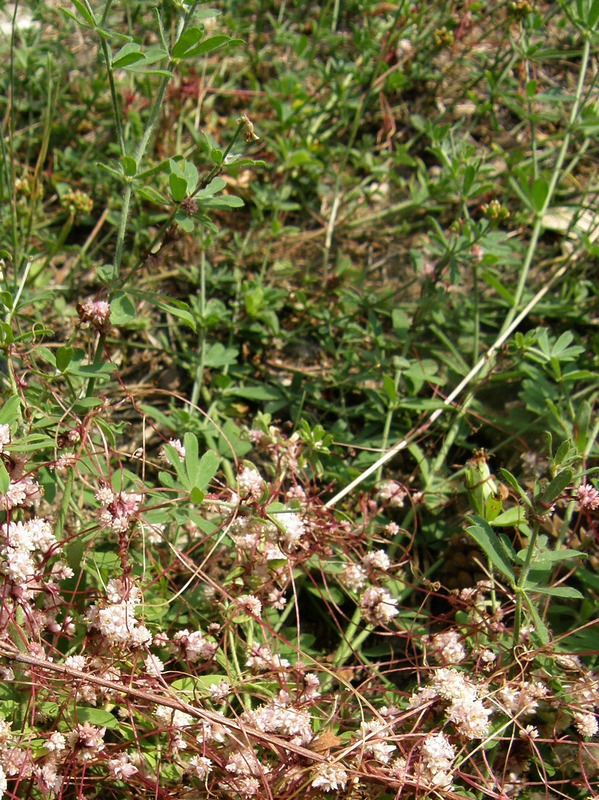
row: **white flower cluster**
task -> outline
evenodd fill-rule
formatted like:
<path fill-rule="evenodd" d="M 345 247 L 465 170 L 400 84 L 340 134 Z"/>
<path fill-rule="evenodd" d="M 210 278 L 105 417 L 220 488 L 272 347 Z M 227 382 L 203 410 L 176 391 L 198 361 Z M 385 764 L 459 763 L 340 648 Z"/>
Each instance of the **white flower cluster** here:
<path fill-rule="evenodd" d="M 184 461 L 186 456 L 186 452 L 185 448 L 180 439 L 170 438 L 168 444 L 173 447 L 180 461 Z M 160 453 L 160 457 L 163 462 L 168 464 L 170 461 L 168 456 L 163 448 L 161 448 Z"/>
<path fill-rule="evenodd" d="M 317 675 L 313 673 L 306 673 L 304 676 L 305 689 L 302 696 L 306 700 L 314 700 L 320 697 L 320 681 Z"/>
<path fill-rule="evenodd" d="M 344 569 L 342 575 L 343 582 L 347 587 L 349 589 L 356 592 L 363 588 L 367 582 L 367 574 L 365 570 L 361 565 L 351 564 Z"/>
<path fill-rule="evenodd" d="M 36 480 L 29 475 L 25 475 L 18 478 L 12 478 L 5 494 L 0 494 L 0 506 L 3 510 L 9 511 L 15 508 L 32 506 L 41 499 L 42 493 L 41 489 Z"/>
<path fill-rule="evenodd" d="M 102 487 L 95 493 L 95 497 L 102 507 L 98 512 L 98 519 L 103 526 L 109 528 L 117 534 L 124 533 L 128 530 L 131 523 L 136 517 L 143 499 L 142 495 L 134 493 L 122 492 L 116 494 L 108 487 Z"/>
<path fill-rule="evenodd" d="M 226 680 L 222 680 L 217 684 L 211 684 L 209 688 L 209 692 L 213 700 L 220 703 L 225 702 L 231 692 L 231 686 Z"/>
<path fill-rule="evenodd" d="M 193 756 L 189 763 L 189 770 L 193 772 L 194 776 L 200 780 L 205 780 L 208 775 L 212 770 L 213 764 L 209 758 L 200 756 Z"/>
<path fill-rule="evenodd" d="M 369 572 L 375 573 L 380 572 L 387 572 L 390 567 L 390 560 L 387 554 L 384 550 L 380 549 L 380 550 L 369 552 L 362 559 L 362 566 Z"/>
<path fill-rule="evenodd" d="M 286 561 L 287 557 L 281 548 L 285 548 L 288 551 L 295 549 L 299 546 L 306 531 L 305 524 L 299 515 L 293 512 L 285 512 L 277 516 L 280 527 L 271 523 L 265 523 L 261 520 L 250 517 L 238 517 L 232 522 L 229 533 L 239 551 L 252 552 L 252 557 L 264 562 L 281 561 Z"/>
<path fill-rule="evenodd" d="M 98 629 L 111 645 L 126 644 L 134 647 L 151 644 L 152 636 L 149 630 L 143 625 L 139 625 L 136 618 L 137 608 L 141 602 L 140 591 L 130 580 L 122 579 L 111 579 L 107 585 L 107 597 L 105 601 L 90 606 L 86 614 L 89 626 Z"/>
<path fill-rule="evenodd" d="M 548 691 L 547 687 L 540 681 L 522 681 L 519 686 L 511 685 L 501 687 L 497 693 L 497 698 L 501 703 L 503 712 L 504 711 L 513 717 L 521 717 L 533 714 L 537 709 L 539 699 L 547 695 Z"/>
<path fill-rule="evenodd" d="M 360 736 L 364 741 L 363 755 L 373 759 L 379 763 L 384 764 L 388 764 L 391 758 L 391 755 L 396 749 L 395 745 L 389 744 L 387 740 L 389 735 L 389 726 L 377 720 L 362 721 L 359 731 Z"/>
<path fill-rule="evenodd" d="M 231 786 L 240 794 L 244 797 L 252 797 L 257 793 L 260 787 L 259 777 L 269 772 L 270 768 L 262 763 L 249 748 L 236 751 L 229 755 L 225 768 L 235 778 L 232 782 Z M 222 788 L 228 789 L 229 787 L 223 783 Z"/>
<path fill-rule="evenodd" d="M 185 629 L 176 633 L 173 637 L 173 642 L 176 648 L 182 651 L 185 659 L 191 663 L 194 663 L 200 660 L 209 660 L 213 658 L 218 648 L 217 644 L 208 640 L 200 630 L 192 631 Z"/>
<path fill-rule="evenodd" d="M 349 779 L 349 776 L 346 770 L 338 764 L 320 764 L 315 771 L 315 776 L 311 783 L 314 788 L 321 788 L 326 792 L 344 789 Z"/>
<path fill-rule="evenodd" d="M 304 521 L 295 513 L 291 512 L 287 512 L 277 516 L 284 530 L 282 537 L 282 542 L 289 551 L 299 546 L 300 542 L 306 531 L 306 527 Z"/>
<path fill-rule="evenodd" d="M 397 608 L 398 600 L 392 596 L 387 589 L 379 587 L 372 587 L 365 590 L 360 599 L 360 609 L 365 620 L 369 623 L 375 625 L 386 625 L 400 612 Z"/>
<path fill-rule="evenodd" d="M 458 632 L 454 630 L 450 630 L 436 634 L 431 637 L 426 636 L 424 639 L 430 646 L 432 653 L 442 664 L 447 665 L 458 664 L 464 660 L 467 654 Z"/>
<path fill-rule="evenodd" d="M 0 424 L 0 453 L 4 452 L 5 445 L 9 444 L 11 439 L 11 434 L 9 425 L 5 424 Z"/>
<path fill-rule="evenodd" d="M 199 725 L 200 732 L 196 736 L 196 741 L 203 746 L 209 742 L 221 744 L 224 743 L 227 737 L 228 733 L 227 729 L 219 723 L 211 723 L 203 720 Z"/>
<path fill-rule="evenodd" d="M 584 483 L 579 486 L 576 495 L 580 508 L 590 511 L 594 511 L 599 509 L 599 492 L 592 484 Z"/>
<path fill-rule="evenodd" d="M 105 333 L 109 332 L 111 328 L 110 323 L 110 304 L 106 301 L 96 301 L 90 299 L 78 305 L 77 310 L 82 323 L 90 324 L 100 332 Z"/>
<path fill-rule="evenodd" d="M 446 713 L 447 719 L 454 723 L 457 731 L 463 736 L 469 739 L 485 739 L 489 732 L 489 724 L 488 719 L 492 712 L 484 706 L 483 700 L 479 697 L 479 687 L 466 677 L 463 673 L 451 668 L 442 668 L 435 671 L 429 686 L 421 689 L 410 698 L 409 708 L 415 708 L 428 703 L 440 697 L 449 703 Z"/>
<path fill-rule="evenodd" d="M 237 476 L 239 495 L 243 498 L 251 498 L 257 500 L 261 497 L 265 489 L 265 483 L 259 472 L 256 469 L 244 467 Z"/>
<path fill-rule="evenodd" d="M 280 692 L 279 696 L 266 705 L 242 714 L 242 720 L 258 730 L 267 733 L 273 733 L 289 737 L 292 743 L 305 746 L 313 739 L 313 733 L 311 727 L 311 717 L 307 711 L 295 708 L 291 704 L 291 698 L 284 692 Z"/>
<path fill-rule="evenodd" d="M 0 570 L 8 579 L 25 589 L 29 583 L 35 583 L 35 577 L 41 563 L 57 545 L 57 541 L 48 522 L 39 517 L 23 522 L 19 521 L 5 523 L 0 526 Z M 66 567 L 64 577 L 68 577 L 74 573 Z M 32 587 L 29 592 L 31 597 L 35 591 Z"/>
<path fill-rule="evenodd" d="M 584 737 L 593 737 L 599 732 L 599 723 L 595 713 L 599 707 L 599 678 L 592 672 L 583 668 L 581 676 L 567 687 L 567 693 L 570 699 L 570 705 L 577 707 L 573 714 L 574 724 L 579 734 Z"/>
<path fill-rule="evenodd" d="M 574 721 L 576 728 L 581 736 L 586 737 L 591 737 L 597 734 L 599 730 L 599 726 L 597 716 L 590 712 L 574 712 Z"/>
<path fill-rule="evenodd" d="M 144 662 L 147 674 L 151 677 L 158 677 L 164 670 L 164 664 L 160 658 L 153 654 L 149 654 L 145 659 Z"/>
<path fill-rule="evenodd" d="M 262 610 L 262 605 L 259 599 L 254 595 L 246 594 L 248 595 L 242 595 L 236 598 L 236 603 L 240 611 L 254 617 L 260 617 Z"/>
<path fill-rule="evenodd" d="M 286 659 L 281 657 L 277 654 L 273 654 L 268 646 L 264 644 L 259 644 L 255 643 L 251 648 L 249 656 L 245 664 L 254 671 L 259 672 L 274 670 L 276 671 L 286 669 L 290 667 L 290 662 Z"/>
<path fill-rule="evenodd" d="M 379 487 L 377 493 L 377 499 L 381 502 L 393 508 L 400 508 L 404 506 L 404 501 L 407 495 L 407 491 L 403 485 L 396 481 L 384 481 Z"/>
<path fill-rule="evenodd" d="M 130 755 L 123 752 L 108 761 L 109 772 L 118 780 L 125 781 L 138 772 L 138 768 L 132 763 Z"/>
<path fill-rule="evenodd" d="M 191 715 L 183 711 L 160 705 L 156 709 L 155 714 L 156 718 L 165 724 L 178 730 L 193 725 L 194 719 Z"/>
<path fill-rule="evenodd" d="M 74 750 L 77 760 L 83 762 L 91 761 L 101 752 L 104 747 L 104 736 L 106 731 L 105 727 L 99 728 L 88 722 L 76 726 L 75 729 L 68 734 L 68 740 L 72 749 Z"/>
<path fill-rule="evenodd" d="M 11 724 L 5 721 L 3 717 L 0 717 L 0 752 L 4 753 L 7 749 L 8 744 L 10 743 L 13 737 L 11 729 Z M 2 799 L 7 789 L 7 779 L 5 769 L 0 765 L 0 800 Z"/>
<path fill-rule="evenodd" d="M 452 784 L 453 764 L 456 756 L 455 749 L 443 733 L 428 734 L 420 748 L 421 763 L 420 768 L 420 776 L 429 786 L 438 789 L 451 790 Z"/>

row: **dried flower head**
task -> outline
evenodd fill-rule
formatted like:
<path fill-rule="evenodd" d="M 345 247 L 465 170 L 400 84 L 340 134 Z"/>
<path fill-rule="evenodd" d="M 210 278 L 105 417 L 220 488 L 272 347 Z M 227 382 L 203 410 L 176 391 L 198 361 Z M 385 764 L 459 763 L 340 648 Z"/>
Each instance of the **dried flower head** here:
<path fill-rule="evenodd" d="M 98 301 L 88 300 L 83 303 L 77 305 L 77 309 L 81 322 L 90 324 L 97 330 L 102 333 L 107 333 L 111 331 L 110 316 L 110 306 L 108 302 L 104 301 Z"/>
<path fill-rule="evenodd" d="M 396 481 L 384 481 L 379 487 L 377 493 L 377 499 L 381 502 L 393 508 L 402 508 L 404 505 L 404 500 L 407 495 L 407 491 L 402 484 Z"/>
<path fill-rule="evenodd" d="M 400 612 L 397 608 L 397 599 L 393 597 L 387 589 L 377 587 L 373 587 L 366 590 L 362 595 L 360 599 L 360 607 L 365 620 L 372 624 L 386 625 Z"/>

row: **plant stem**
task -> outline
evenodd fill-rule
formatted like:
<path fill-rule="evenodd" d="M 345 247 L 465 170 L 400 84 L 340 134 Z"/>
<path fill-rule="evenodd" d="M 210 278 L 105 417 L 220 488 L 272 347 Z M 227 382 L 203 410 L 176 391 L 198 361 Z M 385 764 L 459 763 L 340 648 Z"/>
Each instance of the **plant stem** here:
<path fill-rule="evenodd" d="M 385 419 L 381 445 L 381 451 L 383 452 L 387 449 L 389 440 L 389 434 L 397 402 L 395 398 L 393 401 L 389 400 Z M 394 380 L 394 384 L 396 392 L 397 393 L 401 376 L 401 371 L 396 369 Z M 375 475 L 375 482 L 377 483 L 381 481 L 383 466 L 382 464 Z"/>
<path fill-rule="evenodd" d="M 206 347 L 205 313 L 206 305 L 206 256 L 204 248 L 201 253 L 200 266 L 199 309 L 198 340 L 198 361 L 190 402 L 192 408 L 197 406 L 201 388 L 203 381 Z"/>
<path fill-rule="evenodd" d="M 368 625 L 359 633 L 358 633 L 362 615 L 360 608 L 356 607 L 352 618 L 347 627 L 342 641 L 335 653 L 332 663 L 333 667 L 337 668 L 341 666 L 356 652 L 357 646 L 364 641 L 374 628 L 372 625 Z"/>
<path fill-rule="evenodd" d="M 67 478 L 63 490 L 61 504 L 56 518 L 55 531 L 57 539 L 61 540 L 68 508 L 71 500 L 72 492 L 74 482 L 75 470 L 71 466 L 68 470 Z"/>
<path fill-rule="evenodd" d="M 522 621 L 522 611 L 526 593 L 524 589 L 530 570 L 535 551 L 539 531 L 539 527 L 536 522 L 532 528 L 531 535 L 528 544 L 525 559 L 515 589 L 516 599 L 514 615 L 513 648 L 519 644 Z"/>
<path fill-rule="evenodd" d="M 92 366 L 97 366 L 101 364 L 104 351 L 104 342 L 103 337 L 99 335 L 96 345 Z M 88 382 L 84 396 L 88 398 L 92 396 L 95 388 L 96 378 L 91 377 Z"/>
<path fill-rule="evenodd" d="M 553 199 L 559 181 L 562 176 L 562 168 L 568 152 L 572 135 L 572 131 L 582 105 L 586 74 L 588 69 L 591 47 L 590 39 L 586 36 L 584 44 L 575 97 L 565 135 L 553 170 L 545 200 L 541 208 L 536 212 L 533 229 L 515 293 L 512 307 L 508 313 L 503 323 L 500 334 L 504 333 L 511 325 L 518 311 L 523 296 L 539 238 L 543 229 L 543 219 Z"/>

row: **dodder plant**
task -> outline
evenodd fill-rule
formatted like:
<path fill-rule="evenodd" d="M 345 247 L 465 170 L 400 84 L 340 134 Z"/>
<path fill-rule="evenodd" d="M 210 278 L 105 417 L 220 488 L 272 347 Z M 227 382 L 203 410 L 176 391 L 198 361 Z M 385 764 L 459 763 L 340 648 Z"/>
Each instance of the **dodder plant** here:
<path fill-rule="evenodd" d="M 470 537 L 479 547 L 467 554 L 480 576 L 471 586 L 444 592 L 417 529 L 439 459 L 429 459 L 411 435 L 405 440 L 419 460 L 424 491 L 389 479 L 343 511 L 332 512 L 344 489 L 324 503 L 320 479 L 335 444 L 323 426 L 305 421 L 293 432 L 263 413 L 238 441 L 214 421 L 219 409 L 199 410 L 205 368 L 231 365 L 226 349 L 208 351 L 207 334 L 215 313 L 206 294 L 207 263 L 200 258 L 198 300 L 194 307 L 136 285 L 146 272 L 159 267 L 196 223 L 218 235 L 209 213 L 241 205 L 225 188 L 220 172 L 245 162 L 230 156 L 238 136 L 254 137 L 249 119 L 243 117 L 224 150 L 189 128 L 179 130 L 184 154 L 161 159 L 153 145 L 178 67 L 232 44 L 228 36 L 204 32 L 205 11 L 190 3 L 157 13 L 157 37 L 124 35 L 110 2 L 101 13 L 77 0 L 72 17 L 88 42 L 97 41 L 107 81 L 97 88 L 96 102 L 109 101 L 115 121 L 116 161 L 111 141 L 100 157 L 107 222 L 115 231 L 98 251 L 113 257 L 95 272 L 99 295 L 78 298 L 77 321 L 64 343 L 46 326 L 28 319 L 26 303 L 41 307 L 45 298 L 30 294 L 51 256 L 63 247 L 78 215 L 91 215 L 89 198 L 56 187 L 68 215 L 43 256 L 41 169 L 34 171 L 25 203 L 11 174 L 22 136 L 13 105 L 3 176 L 11 223 L 5 246 L 3 347 L 6 355 L 5 399 L 0 415 L 2 525 L 0 531 L 2 689 L 0 696 L 0 788 L 12 797 L 291 797 L 431 795 L 453 797 L 561 796 L 583 798 L 595 793 L 598 681 L 592 667 L 596 610 L 580 590 L 597 591 L 596 575 L 582 563 L 599 494 L 583 475 L 597 435 L 589 401 L 564 433 L 571 435 L 528 482 L 503 469 L 500 484 L 481 453 L 451 483 L 464 479 Z M 172 410 L 160 410 L 131 383 L 121 356 L 148 306 L 157 321 L 162 314 L 198 333 L 199 357 L 191 399 L 177 417 L 189 427 L 175 439 Z M 575 351 L 567 334 L 553 342 L 542 330 L 517 339 L 532 405 L 543 379 L 573 385 Z M 499 282 L 500 295 L 510 301 L 503 323 L 504 335 L 519 312 L 540 231 L 568 155 L 568 131 L 550 179 L 516 183 L 523 205 L 534 217 L 533 236 L 513 295 Z M 580 79 L 570 123 L 576 125 L 599 14 L 599 2 L 563 6 L 582 39 Z M 430 245 L 447 261 L 478 230 L 488 246 L 492 232 L 469 221 L 456 239 L 440 234 Z M 381 381 L 387 404 L 385 439 L 400 402 L 400 367 L 395 378 Z M 246 296 L 249 316 L 276 327 L 257 288 Z M 559 388 L 550 427 L 568 424 Z M 144 9 L 126 8 L 132 31 Z M 437 29 L 436 46 L 452 40 L 449 29 Z M 124 97 L 136 99 L 135 113 L 124 114 Z M 554 537 L 547 521 L 561 515 L 561 528 Z M 474 183 L 475 169 L 466 174 L 465 200 Z M 476 370 L 488 370 L 498 343 Z M 412 383 L 423 386 L 425 370 Z"/>

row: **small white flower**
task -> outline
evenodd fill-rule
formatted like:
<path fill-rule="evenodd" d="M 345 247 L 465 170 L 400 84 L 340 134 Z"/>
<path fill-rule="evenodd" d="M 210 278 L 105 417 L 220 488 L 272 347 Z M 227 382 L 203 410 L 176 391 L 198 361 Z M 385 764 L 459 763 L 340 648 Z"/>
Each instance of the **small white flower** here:
<path fill-rule="evenodd" d="M 431 786 L 437 788 L 450 789 L 452 784 L 453 764 L 456 756 L 454 748 L 443 733 L 428 734 L 420 749 L 422 764 L 420 772 L 425 781 Z"/>
<path fill-rule="evenodd" d="M 262 605 L 259 599 L 253 595 L 242 595 L 237 598 L 238 608 L 251 616 L 260 617 L 262 610 Z"/>
<path fill-rule="evenodd" d="M 362 722 L 360 728 L 359 732 L 365 740 L 364 745 L 364 756 L 373 758 L 376 761 L 383 764 L 388 764 L 391 758 L 391 755 L 396 749 L 395 745 L 389 744 L 387 740 L 389 736 L 389 729 L 387 725 L 383 724 L 377 720 L 366 722 Z"/>
<path fill-rule="evenodd" d="M 175 450 L 181 461 L 184 461 L 186 456 L 186 451 L 180 439 L 170 438 L 169 443 Z"/>
<path fill-rule="evenodd" d="M 51 752 L 59 752 L 65 749 L 66 745 L 66 741 L 65 737 L 61 732 L 55 731 L 48 739 L 45 744 L 47 750 Z"/>
<path fill-rule="evenodd" d="M 248 748 L 241 751 L 233 752 L 229 757 L 225 769 L 229 772 L 236 775 L 249 775 L 258 776 L 269 771 L 267 766 L 261 764 L 259 760 L 251 750 Z"/>
<path fill-rule="evenodd" d="M 362 561 L 363 566 L 368 570 L 378 570 L 384 572 L 388 571 L 390 567 L 390 559 L 385 551 L 383 549 L 371 552 L 365 555 Z"/>
<path fill-rule="evenodd" d="M 127 779 L 138 772 L 138 768 L 133 764 L 131 762 L 129 755 L 126 753 L 119 753 L 115 758 L 109 759 L 108 764 L 111 774 L 118 780 L 122 781 Z"/>
<path fill-rule="evenodd" d="M 210 693 L 212 698 L 217 702 L 224 702 L 228 696 L 231 691 L 231 686 L 226 680 L 222 680 L 217 684 L 211 684 L 209 688 Z"/>
<path fill-rule="evenodd" d="M 240 496 L 244 497 L 248 496 L 255 499 L 259 499 L 263 493 L 265 488 L 265 482 L 257 470 L 252 468 L 244 467 L 237 477 Z"/>
<path fill-rule="evenodd" d="M 395 481 L 384 481 L 379 487 L 377 493 L 377 498 L 383 503 L 387 504 L 393 508 L 400 508 L 404 506 L 404 502 L 407 492 L 403 485 Z"/>
<path fill-rule="evenodd" d="M 317 767 L 315 777 L 312 782 L 313 788 L 322 788 L 325 792 L 332 791 L 336 791 L 339 789 L 344 789 L 349 779 L 348 774 L 344 768 L 337 764 L 322 764 Z"/>
<path fill-rule="evenodd" d="M 375 624 L 387 625 L 391 620 L 395 616 L 399 613 L 397 606 L 398 600 L 392 596 L 388 590 L 380 587 L 373 587 L 366 590 L 362 595 L 360 599 L 360 607 L 365 620 L 371 624 Z"/>
<path fill-rule="evenodd" d="M 574 719 L 575 725 L 580 735 L 584 737 L 591 737 L 597 734 L 599 727 L 597 717 L 592 713 L 588 713 L 574 712 Z"/>
<path fill-rule="evenodd" d="M 288 548 L 296 547 L 305 533 L 306 527 L 302 519 L 294 512 L 280 514 L 278 518 L 284 528 L 283 541 Z"/>
<path fill-rule="evenodd" d="M 489 725 L 488 718 L 492 712 L 484 706 L 482 700 L 473 700 L 468 698 L 454 701 L 450 706 L 447 712 L 447 718 L 455 724 L 459 733 L 469 739 L 482 739 L 486 738 L 489 732 Z"/>
<path fill-rule="evenodd" d="M 10 443 L 10 436 L 11 438 L 10 428 L 8 424 L 2 424 L 0 427 L 0 453 L 4 452 L 4 446 Z"/>
<path fill-rule="evenodd" d="M 342 577 L 344 582 L 348 589 L 357 592 L 365 586 L 367 582 L 367 576 L 363 567 L 359 565 L 350 565 L 343 570 Z"/>
<path fill-rule="evenodd" d="M 177 729 L 191 726 L 194 722 L 193 716 L 185 712 L 165 706 L 159 705 L 156 709 L 155 714 L 156 718 L 162 722 Z"/>
<path fill-rule="evenodd" d="M 94 494 L 95 499 L 103 506 L 107 506 L 115 500 L 115 496 L 112 490 L 108 486 L 103 486 L 98 489 Z"/>
<path fill-rule="evenodd" d="M 519 734 L 521 738 L 525 739 L 529 739 L 533 740 L 538 738 L 539 734 L 537 728 L 531 725 L 527 725 L 525 728 L 520 730 Z"/>
<path fill-rule="evenodd" d="M 157 656 L 153 654 L 149 654 L 146 658 L 144 662 L 146 669 L 147 674 L 152 677 L 157 677 L 163 672 L 164 668 L 164 663 Z"/>
<path fill-rule="evenodd" d="M 200 780 L 204 780 L 211 771 L 213 765 L 211 760 L 207 757 L 195 756 L 190 760 L 189 765 L 190 769 L 193 770 L 195 776 Z"/>
<path fill-rule="evenodd" d="M 436 634 L 430 638 L 430 645 L 434 655 L 436 656 L 438 660 L 445 664 L 457 664 L 464 660 L 467 654 L 464 646 L 461 641 L 459 633 L 453 629 Z"/>
<path fill-rule="evenodd" d="M 84 671 L 87 661 L 86 657 L 81 655 L 73 655 L 67 657 L 64 662 L 65 666 L 67 666 L 80 671 Z"/>
<path fill-rule="evenodd" d="M 290 667 L 290 662 L 286 659 L 274 654 L 267 645 L 254 644 L 251 649 L 250 654 L 245 665 L 258 672 L 264 671 L 285 669 Z"/>

